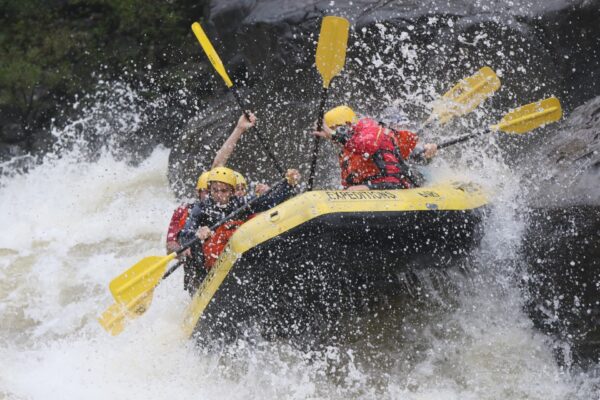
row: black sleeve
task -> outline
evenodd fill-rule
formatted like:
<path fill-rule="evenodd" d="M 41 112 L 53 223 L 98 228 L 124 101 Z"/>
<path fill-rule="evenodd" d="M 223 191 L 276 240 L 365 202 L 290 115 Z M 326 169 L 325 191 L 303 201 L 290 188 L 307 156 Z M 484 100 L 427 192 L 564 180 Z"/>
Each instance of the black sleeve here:
<path fill-rule="evenodd" d="M 272 189 L 267 193 L 257 198 L 255 203 L 251 205 L 251 210 L 253 213 L 265 211 L 276 206 L 289 198 L 294 193 L 293 187 L 288 184 L 287 180 L 283 180 L 274 185 Z"/>

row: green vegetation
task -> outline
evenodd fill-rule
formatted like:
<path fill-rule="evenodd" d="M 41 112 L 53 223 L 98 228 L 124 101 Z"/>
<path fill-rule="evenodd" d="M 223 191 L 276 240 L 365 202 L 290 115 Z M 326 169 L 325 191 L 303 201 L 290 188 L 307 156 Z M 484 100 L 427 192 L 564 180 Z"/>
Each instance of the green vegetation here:
<path fill-rule="evenodd" d="M 57 114 L 60 106 L 77 94 L 86 92 L 93 88 L 100 74 L 105 78 L 128 76 L 132 82 L 142 83 L 146 79 L 147 65 L 151 65 L 154 72 L 176 70 L 182 59 L 197 50 L 193 41 L 189 39 L 191 22 L 202 17 L 206 1 L 176 0 L 0 0 L 0 108 L 4 122 L 9 114 L 11 122 L 19 123 L 25 132 L 48 123 L 49 119 Z M 160 82 L 156 91 L 161 92 Z"/>

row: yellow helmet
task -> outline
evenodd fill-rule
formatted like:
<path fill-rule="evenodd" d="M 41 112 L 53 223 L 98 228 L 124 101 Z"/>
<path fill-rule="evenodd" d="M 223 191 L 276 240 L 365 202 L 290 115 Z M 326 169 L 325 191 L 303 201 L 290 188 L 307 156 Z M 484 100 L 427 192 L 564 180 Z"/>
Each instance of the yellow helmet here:
<path fill-rule="evenodd" d="M 236 171 L 234 171 L 234 174 L 236 178 L 236 185 L 238 185 L 242 184 L 247 187 L 247 182 L 243 175 L 240 173 Z"/>
<path fill-rule="evenodd" d="M 344 124 L 348 122 L 352 123 L 357 121 L 357 117 L 353 110 L 347 106 L 343 105 L 334 108 L 328 111 L 324 116 L 325 124 L 330 128 L 334 126 Z"/>
<path fill-rule="evenodd" d="M 234 171 L 226 167 L 217 167 L 209 171 L 208 180 L 207 178 L 208 183 L 213 182 L 220 182 L 228 184 L 235 187 L 236 183 L 236 179 Z"/>
<path fill-rule="evenodd" d="M 208 181 L 209 171 L 204 171 L 199 177 L 197 183 L 196 189 L 199 190 L 207 190 L 208 188 Z"/>

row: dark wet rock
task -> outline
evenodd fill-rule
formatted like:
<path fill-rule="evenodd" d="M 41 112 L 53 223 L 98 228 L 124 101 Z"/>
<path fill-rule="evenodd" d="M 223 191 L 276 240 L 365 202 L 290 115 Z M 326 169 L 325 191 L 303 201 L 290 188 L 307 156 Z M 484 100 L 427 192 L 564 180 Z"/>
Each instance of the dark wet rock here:
<path fill-rule="evenodd" d="M 538 207 L 550 207 L 554 208 L 572 205 L 600 205 L 600 96 L 585 103 L 569 114 L 556 130 L 540 136 L 531 144 L 531 148 L 524 152 L 533 162 L 528 164 L 534 166 L 538 171 L 532 175 L 537 180 L 527 185 L 536 187 L 535 195 L 532 199 L 532 205 Z"/>
<path fill-rule="evenodd" d="M 528 294 L 527 310 L 538 328 L 560 339 L 556 344 L 556 352 L 566 364 L 575 363 L 582 365 L 599 362 L 600 358 L 600 206 L 576 206 L 565 208 L 553 208 L 537 209 L 530 214 L 530 222 L 525 236 L 524 247 L 525 260 L 528 266 L 523 283 Z"/>
<path fill-rule="evenodd" d="M 551 2 L 515 1 L 510 5 L 493 2 L 448 2 L 374 1 L 333 2 L 329 1 L 222 0 L 211 2 L 204 25 L 237 86 L 243 89 L 251 108 L 259 112 L 263 134 L 280 147 L 276 152 L 285 164 L 307 171 L 312 150 L 312 139 L 306 134 L 316 117 L 321 80 L 314 67 L 314 54 L 322 15 L 341 15 L 352 21 L 346 68 L 330 87 L 328 107 L 345 101 L 367 114 L 377 114 L 391 99 L 400 99 L 414 119 L 426 117 L 429 111 L 428 103 L 459 79 L 485 65 L 491 65 L 501 76 L 504 88 L 491 100 L 488 108 L 505 109 L 555 94 L 560 97 L 567 111 L 600 93 L 597 82 L 600 75 L 600 34 L 596 27 L 600 14 L 599 1 L 555 1 Z M 182 148 L 197 148 L 194 136 L 186 133 L 195 129 L 219 142 L 210 147 L 217 147 L 231 129 L 239 111 L 218 77 L 214 75 L 207 77 L 222 86 L 210 98 L 222 97 L 228 107 L 200 113 L 223 113 L 221 119 L 230 122 L 219 127 L 210 122 L 205 126 L 196 118 L 172 146 Z M 272 179 L 272 170 L 254 138 L 247 138 L 246 147 L 241 148 L 233 166 L 252 173 L 259 179 Z M 211 153 L 205 154 L 206 160 L 200 163 L 184 153 L 175 152 L 171 157 L 171 176 L 184 176 L 183 181 L 189 182 L 210 163 Z M 332 148 L 321 148 L 317 183 L 331 185 L 335 158 Z M 477 123 L 492 122 L 497 116 L 479 112 Z M 177 192 L 190 191 L 187 187 L 174 183 Z M 215 100 L 208 99 L 206 103 L 209 108 Z"/>
<path fill-rule="evenodd" d="M 574 110 L 556 130 L 546 132 L 535 140 L 525 152 L 530 158 L 528 165 L 534 168 L 524 186 L 530 188 L 529 199 L 533 210 L 530 215 L 528 227 L 523 242 L 523 251 L 527 268 L 524 286 L 528 294 L 527 310 L 539 329 L 558 338 L 556 351 L 564 362 L 582 364 L 599 361 L 600 355 L 600 141 L 600 97 L 596 97 Z"/>
<path fill-rule="evenodd" d="M 572 201 L 581 204 L 600 204 L 600 96 L 590 101 L 578 108 L 571 114 L 559 133 L 553 137 L 548 146 L 550 150 L 547 154 L 548 161 L 556 166 L 557 184 L 563 188 L 568 187 L 569 191 L 568 196 Z"/>

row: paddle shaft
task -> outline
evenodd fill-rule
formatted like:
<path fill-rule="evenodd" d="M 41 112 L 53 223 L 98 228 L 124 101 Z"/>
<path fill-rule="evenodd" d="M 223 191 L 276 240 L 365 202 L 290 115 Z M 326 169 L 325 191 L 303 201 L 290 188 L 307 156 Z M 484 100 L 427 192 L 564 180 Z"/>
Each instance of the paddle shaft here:
<path fill-rule="evenodd" d="M 184 264 L 184 262 L 183 261 L 179 261 L 179 262 L 169 268 L 162 277 L 161 279 L 163 280 L 165 279 L 178 269 L 180 266 Z"/>
<path fill-rule="evenodd" d="M 499 123 L 488 128 L 485 132 L 501 131 L 520 134 L 528 132 L 541 126 L 550 123 L 558 121 L 562 116 L 562 108 L 558 99 L 553 97 L 542 100 L 519 107 L 505 115 Z M 438 149 L 444 148 L 482 135 L 486 132 L 478 133 L 465 135 L 461 137 L 444 142 L 438 145 Z"/>
<path fill-rule="evenodd" d="M 482 135 L 482 133 L 474 133 L 476 134 L 471 134 L 465 135 L 461 137 L 446 141 L 438 145 L 437 148 L 440 149 L 448 147 L 455 144 L 461 143 L 476 137 Z"/>
<path fill-rule="evenodd" d="M 255 125 L 254 129 L 259 139 L 261 145 L 272 161 L 274 165 L 278 172 L 282 175 L 284 174 L 284 170 L 271 150 L 268 144 L 265 140 L 258 128 Z M 250 120 L 250 116 L 246 109 L 242 100 L 236 88 L 232 86 L 230 89 L 239 106 L 242 110 L 245 116 L 248 121 Z"/>
<path fill-rule="evenodd" d="M 247 119 L 250 120 L 249 115 L 240 96 L 228 74 L 220 58 L 200 24 L 197 22 L 192 23 L 192 30 L 213 67 L 225 82 L 226 86 L 232 91 L 237 102 Z M 263 138 L 259 130 L 255 127 L 260 142 L 262 146 L 274 163 L 275 167 L 282 176 L 285 172 L 271 151 L 267 143 Z"/>
<path fill-rule="evenodd" d="M 320 141 L 320 137 L 315 137 L 313 152 L 311 162 L 310 171 L 307 188 L 307 191 L 311 191 L 313 187 L 314 177 L 316 166 L 317 159 L 319 151 Z M 322 125 L 324 114 L 325 105 L 328 91 L 328 87 L 322 87 L 321 98 L 318 111 L 317 126 L 317 131 L 320 131 L 322 129 Z"/>
<path fill-rule="evenodd" d="M 456 144 L 464 142 L 476 137 L 482 135 L 482 133 L 477 133 L 473 134 L 470 134 L 466 135 L 453 139 L 443 142 L 437 145 L 437 150 L 442 149 L 453 145 Z M 420 151 L 416 152 L 415 154 L 410 156 L 416 157 L 420 157 L 424 154 L 425 150 L 425 149 L 421 148 Z"/>

